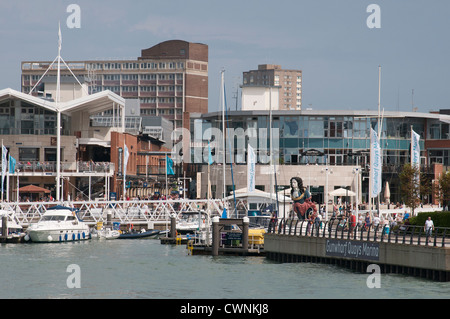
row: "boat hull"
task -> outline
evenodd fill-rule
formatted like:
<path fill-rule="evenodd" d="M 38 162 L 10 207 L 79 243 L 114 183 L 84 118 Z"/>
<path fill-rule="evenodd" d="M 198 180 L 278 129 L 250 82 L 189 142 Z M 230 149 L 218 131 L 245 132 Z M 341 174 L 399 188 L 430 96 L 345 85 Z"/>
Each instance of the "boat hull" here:
<path fill-rule="evenodd" d="M 149 230 L 145 232 L 129 233 L 124 233 L 119 236 L 118 239 L 132 239 L 147 238 L 151 238 L 156 236 L 161 232 L 158 230 Z"/>
<path fill-rule="evenodd" d="M 80 229 L 74 230 L 73 229 L 67 230 L 69 229 L 63 230 L 59 229 L 49 230 L 42 229 L 36 230 L 29 230 L 28 234 L 32 242 L 56 242 L 77 241 L 86 240 L 90 239 L 89 229 L 82 228 L 84 229 Z"/>

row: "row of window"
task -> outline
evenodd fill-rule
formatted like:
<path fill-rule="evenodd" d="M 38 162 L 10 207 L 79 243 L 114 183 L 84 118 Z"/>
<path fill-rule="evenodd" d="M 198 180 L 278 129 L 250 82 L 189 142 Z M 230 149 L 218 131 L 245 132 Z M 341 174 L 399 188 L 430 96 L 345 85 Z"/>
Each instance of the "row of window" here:
<path fill-rule="evenodd" d="M 88 63 L 86 68 L 93 70 L 115 70 L 113 69 L 121 70 L 144 69 L 184 69 L 185 63 L 183 62 L 134 62 L 116 63 L 112 62 L 110 63 Z"/>
<path fill-rule="evenodd" d="M 126 81 L 147 80 L 183 80 L 183 74 L 178 73 L 176 74 L 104 74 L 103 77 L 104 80 L 113 81 L 118 81 L 121 79 Z"/>

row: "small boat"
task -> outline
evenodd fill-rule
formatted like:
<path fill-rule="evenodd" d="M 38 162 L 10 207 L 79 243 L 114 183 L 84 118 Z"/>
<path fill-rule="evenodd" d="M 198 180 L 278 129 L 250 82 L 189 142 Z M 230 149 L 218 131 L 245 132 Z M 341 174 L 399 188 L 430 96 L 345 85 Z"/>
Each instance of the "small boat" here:
<path fill-rule="evenodd" d="M 93 234 L 99 239 L 104 239 L 109 240 L 116 239 L 121 235 L 120 231 L 106 227 L 108 228 L 103 228 L 94 232 L 91 232 L 91 234 Z"/>
<path fill-rule="evenodd" d="M 159 230 L 155 229 L 147 230 L 143 229 L 140 231 L 133 231 L 125 233 L 119 234 L 121 235 L 117 238 L 120 239 L 129 239 L 148 238 L 153 238 L 157 236 L 160 232 Z"/>
<path fill-rule="evenodd" d="M 197 231 L 205 231 L 207 226 L 206 223 L 207 216 L 205 211 L 200 211 L 198 212 L 192 211 L 190 212 L 182 212 L 179 221 L 177 219 L 176 228 L 178 234 L 192 234 Z"/>
<path fill-rule="evenodd" d="M 14 215 L 14 212 L 5 210 L 1 209 L 3 210 L 0 210 L 0 235 L 2 235 L 3 219 L 6 215 L 7 221 L 7 231 L 6 242 L 18 242 L 22 241 L 26 235 L 22 227 Z"/>
<path fill-rule="evenodd" d="M 75 210 L 69 207 L 61 206 L 54 206 L 56 207 L 49 208 L 42 216 L 39 222 L 30 225 L 27 230 L 27 235 L 25 236 L 25 240 L 31 240 L 33 242 L 59 242 L 85 240 L 90 239 L 90 235 L 89 226 L 81 220 L 80 220 L 75 211 Z"/>

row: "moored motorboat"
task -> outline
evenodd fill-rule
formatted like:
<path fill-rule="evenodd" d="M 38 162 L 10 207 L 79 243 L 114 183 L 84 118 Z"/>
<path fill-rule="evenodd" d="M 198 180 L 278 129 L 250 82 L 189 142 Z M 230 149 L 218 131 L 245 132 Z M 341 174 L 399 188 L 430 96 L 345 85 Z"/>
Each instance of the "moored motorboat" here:
<path fill-rule="evenodd" d="M 22 227 L 14 216 L 14 212 L 2 209 L 0 211 L 0 234 L 3 242 L 21 242 L 26 235 Z M 3 218 L 6 218 L 6 236 L 2 233 L 3 225 Z"/>
<path fill-rule="evenodd" d="M 30 225 L 26 232 L 27 232 L 26 240 L 30 240 L 33 242 L 53 242 L 74 241 L 91 239 L 90 238 L 89 226 L 77 217 L 76 211 L 71 208 L 62 206 L 57 206 L 48 209 L 42 216 L 39 222 Z"/>
<path fill-rule="evenodd" d="M 156 229 L 153 229 L 147 230 L 144 229 L 140 231 L 133 231 L 120 234 L 121 235 L 117 238 L 120 239 L 129 239 L 148 238 L 152 238 L 157 236 L 160 232 L 160 231 Z"/>
<path fill-rule="evenodd" d="M 117 239 L 120 235 L 121 234 L 119 230 L 117 230 L 109 228 L 103 228 L 99 230 L 97 230 L 95 231 L 94 236 L 95 236 L 99 239 L 104 239 L 108 240 Z"/>
<path fill-rule="evenodd" d="M 178 234 L 192 234 L 198 231 L 205 231 L 207 227 L 206 222 L 207 218 L 206 212 L 202 211 L 197 212 L 191 211 L 193 212 L 182 212 L 179 220 L 177 220 L 176 226 L 176 230 Z"/>

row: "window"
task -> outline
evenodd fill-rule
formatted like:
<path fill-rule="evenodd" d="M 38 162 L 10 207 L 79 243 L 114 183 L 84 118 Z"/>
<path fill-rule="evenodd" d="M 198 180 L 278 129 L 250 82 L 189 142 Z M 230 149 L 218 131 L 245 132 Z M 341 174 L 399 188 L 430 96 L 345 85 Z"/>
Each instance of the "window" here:
<path fill-rule="evenodd" d="M 19 148 L 19 161 L 39 161 L 39 148 Z"/>

